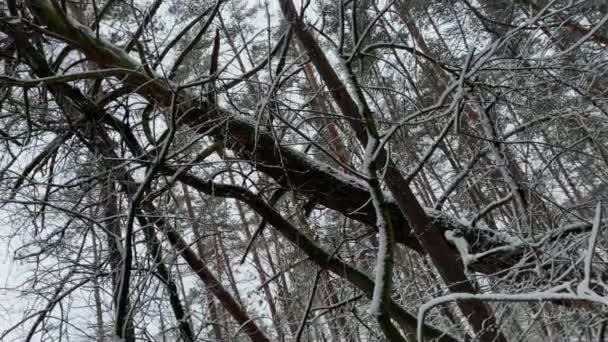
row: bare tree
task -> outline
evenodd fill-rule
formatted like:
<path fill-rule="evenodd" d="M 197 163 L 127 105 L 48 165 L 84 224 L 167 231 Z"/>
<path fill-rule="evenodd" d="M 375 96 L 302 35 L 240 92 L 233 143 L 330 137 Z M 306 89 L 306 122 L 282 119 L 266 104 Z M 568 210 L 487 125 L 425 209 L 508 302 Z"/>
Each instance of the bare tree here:
<path fill-rule="evenodd" d="M 0 326 L 0 340 L 200 341 L 436 341 L 604 340 L 608 297 L 605 203 L 608 174 L 607 7 L 596 1 L 305 1 L 279 0 L 266 2 L 163 0 L 130 3 L 111 0 L 8 0 L 0 5 L 0 208 L 6 227 L 1 233 L 23 272 L 23 283 L 8 285 L 10 319 Z"/>

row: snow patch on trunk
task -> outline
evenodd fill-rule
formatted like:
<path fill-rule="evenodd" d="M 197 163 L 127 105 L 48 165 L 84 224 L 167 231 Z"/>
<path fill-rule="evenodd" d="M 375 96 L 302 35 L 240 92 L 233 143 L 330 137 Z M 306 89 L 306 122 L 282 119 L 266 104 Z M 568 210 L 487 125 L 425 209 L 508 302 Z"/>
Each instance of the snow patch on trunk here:
<path fill-rule="evenodd" d="M 386 262 L 388 257 L 389 245 L 389 240 L 387 232 L 387 226 L 381 209 L 382 207 L 378 196 L 372 191 L 370 191 L 376 212 L 377 220 L 377 225 L 379 232 L 378 236 L 379 244 L 375 269 L 375 284 L 371 303 L 369 309 L 369 313 L 376 316 L 380 316 L 384 289 L 386 284 L 384 283 L 386 274 Z"/>

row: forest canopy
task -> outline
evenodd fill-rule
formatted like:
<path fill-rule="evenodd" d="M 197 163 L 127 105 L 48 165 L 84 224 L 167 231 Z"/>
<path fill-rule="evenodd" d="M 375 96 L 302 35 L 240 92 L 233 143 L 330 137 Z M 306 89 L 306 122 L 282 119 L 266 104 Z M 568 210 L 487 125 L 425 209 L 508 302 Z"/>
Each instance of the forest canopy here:
<path fill-rule="evenodd" d="M 0 293 L 0 341 L 283 341 L 608 341 L 608 219 L 608 6 L 604 1 L 492 0 L 336 0 L 196 0 L 5 0 L 0 5 L 0 243 L 3 248 Z"/>

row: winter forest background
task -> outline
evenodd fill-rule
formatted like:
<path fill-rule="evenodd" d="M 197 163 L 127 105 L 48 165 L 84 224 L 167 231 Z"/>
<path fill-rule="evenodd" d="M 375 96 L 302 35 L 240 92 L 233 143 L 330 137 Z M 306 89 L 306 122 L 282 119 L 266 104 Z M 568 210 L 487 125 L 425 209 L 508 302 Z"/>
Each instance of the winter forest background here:
<path fill-rule="evenodd" d="M 267 0 L 1 0 L 0 17 L 0 341 L 351 341 L 608 341 L 608 214 L 608 5 L 605 1 L 493 0 Z"/>

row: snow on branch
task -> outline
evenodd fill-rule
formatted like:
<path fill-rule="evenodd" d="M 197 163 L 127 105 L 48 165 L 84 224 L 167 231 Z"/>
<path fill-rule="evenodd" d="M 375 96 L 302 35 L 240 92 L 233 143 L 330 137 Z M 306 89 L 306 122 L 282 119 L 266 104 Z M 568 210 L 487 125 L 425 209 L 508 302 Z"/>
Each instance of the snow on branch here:
<path fill-rule="evenodd" d="M 466 239 L 462 236 L 461 232 L 457 231 L 447 230 L 444 234 L 445 239 L 454 246 L 459 251 L 460 257 L 465 269 L 465 272 L 468 272 L 468 266 L 471 260 L 474 260 L 469 253 L 469 245 Z"/>
<path fill-rule="evenodd" d="M 394 242 L 390 225 L 385 219 L 383 194 L 379 184 L 374 166 L 374 153 L 378 145 L 378 141 L 370 135 L 367 144 L 363 164 L 364 173 L 368 175 L 369 179 L 368 184 L 369 191 L 376 214 L 377 221 L 376 225 L 379 232 L 378 236 L 379 242 L 375 272 L 375 284 L 369 311 L 370 315 L 378 316 L 382 314 L 381 309 L 384 299 L 390 295 L 390 285 L 392 269 L 392 261 L 393 253 L 392 246 Z"/>
<path fill-rule="evenodd" d="M 602 210 L 601 206 L 601 202 L 598 202 L 593 223 L 591 234 L 590 233 L 588 248 L 584 260 L 584 277 L 577 287 L 577 293 L 583 295 L 591 295 L 595 294 L 590 288 L 591 279 L 591 275 L 592 261 L 597 241 L 601 219 Z"/>
<path fill-rule="evenodd" d="M 489 302 L 541 302 L 570 300 L 571 301 L 585 301 L 604 305 L 608 307 L 608 298 L 594 294 L 563 293 L 559 293 L 551 291 L 541 291 L 537 292 L 533 292 L 517 294 L 482 294 L 460 293 L 454 293 L 432 299 L 421 306 L 418 311 L 417 324 L 417 341 L 423 342 L 422 328 L 427 312 L 436 306 L 450 302 L 469 300 L 475 300 Z"/>

